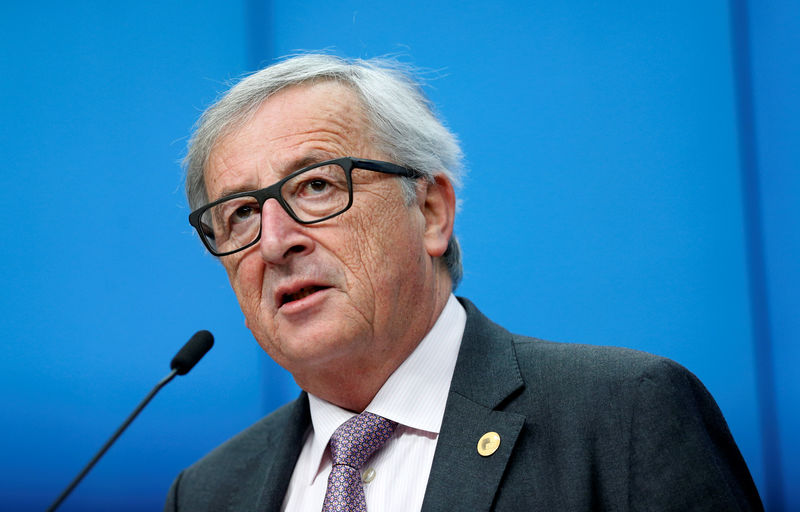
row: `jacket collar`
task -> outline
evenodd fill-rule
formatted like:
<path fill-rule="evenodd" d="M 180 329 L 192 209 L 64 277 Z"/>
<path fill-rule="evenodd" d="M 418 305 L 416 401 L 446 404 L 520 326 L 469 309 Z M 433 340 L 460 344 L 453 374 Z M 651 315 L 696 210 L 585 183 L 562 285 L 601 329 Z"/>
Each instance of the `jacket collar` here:
<path fill-rule="evenodd" d="M 508 331 L 491 321 L 480 312 L 475 305 L 465 298 L 459 298 L 467 313 L 467 321 L 451 386 L 451 390 L 484 407 L 491 409 L 498 407 L 507 397 L 523 386 L 523 381 L 521 376 L 513 343 L 513 337 Z"/>
<path fill-rule="evenodd" d="M 290 409 L 283 423 L 282 433 L 268 454 L 263 459 L 265 477 L 261 489 L 260 496 L 257 491 L 252 494 L 258 496 L 258 504 L 250 510 L 263 511 L 280 510 L 291 478 L 294 467 L 302 449 L 306 432 L 311 422 L 309 407 L 308 395 L 303 390 L 297 400 L 288 405 Z"/>
<path fill-rule="evenodd" d="M 459 354 L 422 508 L 423 512 L 458 510 L 489 510 L 499 487 L 506 467 L 517 439 L 525 423 L 525 416 L 501 410 L 503 402 L 524 386 L 517 360 L 511 334 L 482 315 L 470 301 L 459 298 L 467 313 L 467 322 Z M 487 457 L 478 453 L 479 440 L 490 431 L 499 434 L 500 444 L 496 451 Z"/>

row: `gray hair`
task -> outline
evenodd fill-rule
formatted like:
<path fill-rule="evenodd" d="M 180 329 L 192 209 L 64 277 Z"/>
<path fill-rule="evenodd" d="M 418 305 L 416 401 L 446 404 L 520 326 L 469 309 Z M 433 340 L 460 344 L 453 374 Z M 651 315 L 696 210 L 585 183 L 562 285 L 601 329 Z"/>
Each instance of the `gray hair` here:
<path fill-rule="evenodd" d="M 460 186 L 462 174 L 462 153 L 455 135 L 449 131 L 437 117 L 433 107 L 408 69 L 394 61 L 385 59 L 353 60 L 322 54 L 306 54 L 287 59 L 245 77 L 203 113 L 195 126 L 183 164 L 186 172 L 186 192 L 191 209 L 195 209 L 209 201 L 203 174 L 209 155 L 217 141 L 244 125 L 270 96 L 287 87 L 315 81 L 335 81 L 350 87 L 359 97 L 376 140 L 376 148 L 396 163 L 420 171 L 431 182 L 437 174 L 444 174 L 456 187 Z M 450 275 L 454 290 L 463 274 L 458 240 L 454 233 L 442 258 Z M 414 180 L 404 179 L 402 183 L 406 199 L 410 202 L 416 197 Z"/>

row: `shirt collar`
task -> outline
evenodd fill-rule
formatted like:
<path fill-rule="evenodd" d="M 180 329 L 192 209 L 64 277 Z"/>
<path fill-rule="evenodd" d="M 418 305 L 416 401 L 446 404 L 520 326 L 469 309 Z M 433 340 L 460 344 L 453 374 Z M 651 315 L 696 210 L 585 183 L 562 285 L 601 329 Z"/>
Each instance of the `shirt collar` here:
<path fill-rule="evenodd" d="M 397 422 L 405 426 L 438 434 L 440 429 L 450 385 L 466 321 L 466 312 L 452 293 L 443 310 L 432 328 L 408 357 L 387 380 L 365 410 Z M 337 427 L 356 414 L 339 407 L 309 393 L 309 402 L 313 431 L 312 454 L 308 482 L 312 482 L 317 474 L 329 440 Z"/>

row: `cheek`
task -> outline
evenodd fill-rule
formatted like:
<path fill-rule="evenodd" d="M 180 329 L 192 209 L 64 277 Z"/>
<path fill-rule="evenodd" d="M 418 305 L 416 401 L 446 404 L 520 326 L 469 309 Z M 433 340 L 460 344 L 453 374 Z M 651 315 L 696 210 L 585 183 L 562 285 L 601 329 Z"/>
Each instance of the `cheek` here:
<path fill-rule="evenodd" d="M 375 272 L 376 268 L 391 255 L 388 246 L 388 233 L 393 228 L 387 221 L 392 213 L 383 208 L 366 211 L 351 218 L 344 229 L 347 234 L 348 242 L 346 246 L 342 248 L 348 260 L 348 267 L 357 275 L 361 274 L 367 277 Z"/>
<path fill-rule="evenodd" d="M 403 277 L 411 272 L 416 272 L 416 266 L 422 262 L 420 251 L 422 247 L 422 226 L 414 214 L 414 209 L 410 210 L 402 203 L 393 207 L 384 206 L 359 215 L 359 221 L 350 223 L 346 228 L 351 234 L 349 243 L 344 249 L 347 259 L 345 263 L 354 279 L 361 281 L 364 287 L 369 287 L 371 293 L 379 295 L 383 290 L 395 288 L 407 284 Z"/>
<path fill-rule="evenodd" d="M 251 257 L 243 257 L 225 265 L 229 280 L 239 302 L 242 310 L 246 314 L 255 310 L 259 305 L 261 301 L 261 288 L 263 277 L 263 270 L 256 257 L 252 257 L 258 255 L 250 255 Z"/>

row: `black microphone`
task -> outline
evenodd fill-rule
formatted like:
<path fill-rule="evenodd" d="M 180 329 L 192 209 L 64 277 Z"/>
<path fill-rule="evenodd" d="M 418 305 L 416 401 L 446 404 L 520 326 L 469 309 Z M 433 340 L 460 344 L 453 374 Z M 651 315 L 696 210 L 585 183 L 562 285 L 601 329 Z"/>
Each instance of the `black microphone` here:
<path fill-rule="evenodd" d="M 142 401 L 97 453 L 51 505 L 46 512 L 55 511 L 124 431 L 137 416 L 146 405 L 150 402 L 157 392 L 173 379 L 177 375 L 184 375 L 189 372 L 202 357 L 210 350 L 214 342 L 213 336 L 208 330 L 201 330 L 194 334 L 190 339 L 179 351 L 171 361 L 170 366 L 172 371 L 158 383 Z"/>
<path fill-rule="evenodd" d="M 189 372 L 202 357 L 212 348 L 214 341 L 213 335 L 208 330 L 201 330 L 194 334 L 190 339 L 179 351 L 174 357 L 170 364 L 170 368 L 175 371 L 178 375 L 184 375 Z"/>

